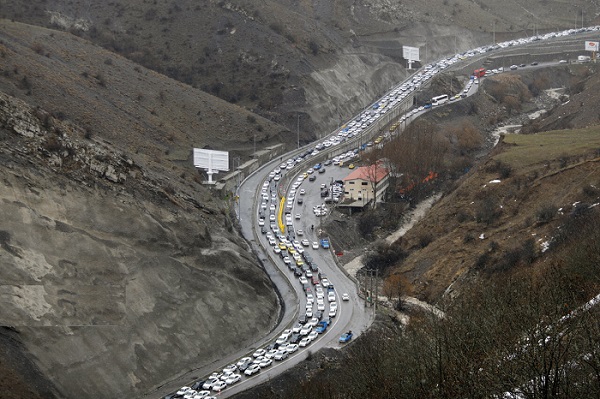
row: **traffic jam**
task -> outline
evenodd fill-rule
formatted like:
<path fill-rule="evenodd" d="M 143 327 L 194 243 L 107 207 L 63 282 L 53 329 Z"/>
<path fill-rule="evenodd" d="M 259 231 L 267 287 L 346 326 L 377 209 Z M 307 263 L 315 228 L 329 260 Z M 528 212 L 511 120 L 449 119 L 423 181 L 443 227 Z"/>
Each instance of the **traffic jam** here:
<path fill-rule="evenodd" d="M 387 133 L 322 163 L 318 163 L 298 175 L 285 193 L 280 193 L 282 179 L 285 173 L 299 164 L 355 136 L 362 135 L 376 125 L 375 122 L 387 112 L 396 107 L 413 91 L 419 88 L 437 73 L 459 61 L 496 49 L 593 30 L 600 30 L 599 26 L 578 30 L 572 30 L 480 47 L 427 65 L 409 79 L 393 88 L 375 103 L 365 109 L 357 116 L 334 132 L 331 136 L 297 156 L 281 163 L 270 172 L 260 191 L 257 215 L 258 225 L 268 247 L 287 272 L 290 280 L 300 285 L 305 295 L 301 303 L 304 307 L 300 309 L 298 320 L 291 327 L 286 329 L 272 342 L 207 377 L 164 397 L 166 399 L 182 398 L 187 399 L 211 399 L 229 387 L 255 375 L 307 348 L 327 331 L 339 311 L 339 301 L 350 301 L 349 293 L 338 294 L 325 273 L 321 272 L 311 253 L 330 249 L 329 238 L 309 241 L 299 223 L 303 218 L 302 214 L 294 211 L 296 205 L 303 205 L 308 190 L 302 187 L 307 183 L 315 183 L 317 174 L 324 174 L 329 165 L 354 168 L 360 152 L 379 144 L 404 122 L 408 122 L 411 117 L 434 106 L 464 98 L 469 92 L 473 84 L 478 84 L 478 78 L 503 72 L 503 68 L 489 71 L 477 76 L 477 69 L 462 92 L 454 96 L 442 95 L 433 98 L 429 104 L 412 108 L 392 123 Z M 337 180 L 328 184 L 322 182 L 318 189 L 322 202 L 311 209 L 316 217 L 323 217 L 329 214 L 331 206 L 343 199 L 344 192 L 342 180 Z M 338 343 L 345 344 L 353 338 L 352 330 L 339 336 Z M 315 227 L 311 224 L 311 234 Z"/>

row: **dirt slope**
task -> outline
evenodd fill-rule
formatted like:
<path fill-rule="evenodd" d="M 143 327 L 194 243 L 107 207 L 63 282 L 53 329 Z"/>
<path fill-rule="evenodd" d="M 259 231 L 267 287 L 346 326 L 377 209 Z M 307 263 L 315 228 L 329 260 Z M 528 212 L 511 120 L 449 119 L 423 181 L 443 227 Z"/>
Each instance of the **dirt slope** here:
<path fill-rule="evenodd" d="M 402 239 L 402 247 L 413 253 L 396 269 L 410 278 L 418 295 L 430 302 L 436 302 L 446 295 L 466 289 L 480 279 L 525 266 L 544 255 L 559 232 L 560 227 L 577 206 L 589 206 L 600 201 L 599 183 L 600 167 L 598 156 L 600 132 L 598 126 L 578 131 L 559 131 L 520 136 L 506 136 L 491 158 L 465 177 L 459 188 L 447 195 L 434 206 L 426 217 Z"/>
<path fill-rule="evenodd" d="M 168 381 L 180 373 L 206 365 L 250 344 L 274 327 L 280 309 L 274 289 L 243 240 L 233 228 L 226 201 L 214 197 L 201 183 L 189 157 L 192 145 L 219 147 L 242 142 L 243 130 L 229 137 L 230 124 L 239 127 L 262 123 L 264 134 L 280 132 L 280 127 L 258 117 L 252 123 L 247 112 L 194 89 L 144 69 L 69 34 L 2 21 L 2 65 L 0 101 L 0 205 L 3 221 L 0 233 L 0 325 L 12 327 L 10 339 L 3 339 L 2 366 L 26 353 L 25 360 L 33 361 L 50 383 L 30 384 L 27 379 L 39 378 L 31 368 L 15 369 L 18 376 L 1 380 L 9 385 L 21 380 L 28 385 L 2 386 L 2 390 L 68 397 L 137 397 Z M 30 106 L 5 92 L 30 101 Z M 254 320 L 240 326 L 238 320 Z M 10 350 L 21 355 L 8 356 Z M 160 92 L 166 97 L 161 105 Z"/>
<path fill-rule="evenodd" d="M 495 31 L 496 39 L 532 34 L 536 30 L 561 29 L 596 23 L 594 4 L 580 0 L 569 2 L 554 0 L 533 3 L 521 0 L 499 1 L 483 0 L 473 1 L 463 0 L 443 1 L 436 4 L 414 0 L 395 2 L 384 0 L 357 2 L 352 0 L 330 1 L 253 0 L 150 2 L 139 0 L 103 3 L 77 1 L 66 3 L 56 0 L 11 1 L 2 7 L 0 16 L 39 25 L 72 31 L 147 67 L 244 107 L 294 130 L 300 112 L 302 137 L 307 140 L 336 127 L 341 119 L 348 118 L 404 75 L 405 62 L 401 59 L 402 45 L 419 46 L 423 60 L 429 60 L 491 42 Z M 340 72 L 328 78 L 329 84 L 323 85 L 318 77 L 331 68 Z M 356 73 L 343 69 L 347 63 L 353 63 Z M 323 103 L 335 105 L 329 109 L 322 110 Z M 336 92 L 336 87 L 346 87 L 343 93 Z"/>

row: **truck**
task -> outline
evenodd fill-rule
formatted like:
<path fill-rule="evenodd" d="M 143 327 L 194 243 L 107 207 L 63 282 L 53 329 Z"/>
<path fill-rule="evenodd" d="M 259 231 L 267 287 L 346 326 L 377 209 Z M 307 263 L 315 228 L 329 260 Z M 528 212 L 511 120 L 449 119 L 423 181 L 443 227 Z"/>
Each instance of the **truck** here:
<path fill-rule="evenodd" d="M 328 238 L 324 238 L 320 240 L 321 247 L 324 249 L 329 249 L 330 247 L 330 243 Z"/>
<path fill-rule="evenodd" d="M 486 69 L 484 68 L 479 68 L 474 70 L 473 75 L 474 76 L 477 78 L 479 78 L 484 77 L 486 73 Z"/>
<path fill-rule="evenodd" d="M 339 343 L 347 343 L 352 339 L 353 335 L 352 331 L 348 331 L 348 332 L 341 335 L 339 339 Z"/>
<path fill-rule="evenodd" d="M 577 62 L 582 63 L 589 62 L 591 61 L 591 57 L 589 56 L 587 56 L 581 55 L 577 57 Z"/>

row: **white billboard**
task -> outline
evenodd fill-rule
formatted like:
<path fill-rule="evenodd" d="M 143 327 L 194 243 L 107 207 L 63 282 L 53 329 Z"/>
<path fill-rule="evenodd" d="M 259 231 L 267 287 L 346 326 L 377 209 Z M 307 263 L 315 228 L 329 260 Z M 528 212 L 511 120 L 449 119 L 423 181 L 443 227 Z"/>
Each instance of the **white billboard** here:
<path fill-rule="evenodd" d="M 599 45 L 600 43 L 595 41 L 585 41 L 585 50 L 588 51 L 598 51 Z"/>
<path fill-rule="evenodd" d="M 198 168 L 207 169 L 208 183 L 212 185 L 212 174 L 216 173 L 219 171 L 229 171 L 229 154 L 225 151 L 220 151 L 201 149 L 193 148 L 193 158 L 194 166 Z"/>
<path fill-rule="evenodd" d="M 417 47 L 403 46 L 403 58 L 407 60 L 414 61 L 418 61 L 420 60 L 419 55 L 419 48 Z"/>

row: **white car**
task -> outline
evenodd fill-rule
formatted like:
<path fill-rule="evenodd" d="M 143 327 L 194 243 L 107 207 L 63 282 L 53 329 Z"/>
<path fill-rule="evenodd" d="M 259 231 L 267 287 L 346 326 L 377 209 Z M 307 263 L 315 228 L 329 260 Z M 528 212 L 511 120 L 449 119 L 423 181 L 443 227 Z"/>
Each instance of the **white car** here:
<path fill-rule="evenodd" d="M 299 347 L 304 347 L 308 346 L 311 342 L 311 338 L 310 340 L 308 337 L 304 337 L 299 343 Z"/>
<path fill-rule="evenodd" d="M 345 301 L 349 301 L 350 299 L 349 294 L 347 293 L 343 293 L 342 296 L 342 300 Z"/>
<path fill-rule="evenodd" d="M 299 229 L 300 230 L 296 230 L 296 234 L 299 236 L 303 236 L 304 233 L 303 230 Z"/>
<path fill-rule="evenodd" d="M 315 242 L 312 242 L 312 249 L 317 250 L 319 249 L 319 243 L 317 241 L 313 241 Z"/>
<path fill-rule="evenodd" d="M 264 356 L 266 352 L 264 349 L 259 349 L 255 351 L 252 356 L 255 358 L 258 358 L 260 356 Z"/>
<path fill-rule="evenodd" d="M 265 222 L 264 218 L 259 218 L 258 223 L 259 226 L 264 226 Z"/>
<path fill-rule="evenodd" d="M 313 331 L 306 337 L 312 340 L 311 341 L 315 340 L 319 335 L 318 333 L 319 332 Z"/>
<path fill-rule="evenodd" d="M 196 390 L 192 389 L 191 389 L 185 393 L 183 397 L 183 399 L 192 399 L 196 396 L 197 392 Z"/>
<path fill-rule="evenodd" d="M 253 364 L 261 365 L 259 364 L 261 363 L 266 359 L 268 359 L 264 356 L 258 356 L 258 358 L 257 356 L 253 362 Z"/>
<path fill-rule="evenodd" d="M 296 344 L 290 344 L 292 343 L 288 344 L 286 348 L 284 349 L 288 352 L 286 353 L 293 353 L 297 351 L 298 349 L 298 345 Z"/>
<path fill-rule="evenodd" d="M 305 325 L 300 331 L 300 335 L 304 335 L 305 336 L 309 334 L 312 330 L 312 325 Z"/>
<path fill-rule="evenodd" d="M 301 214 L 296 214 L 295 217 L 296 220 L 300 220 L 301 218 Z"/>
<path fill-rule="evenodd" d="M 286 343 L 288 339 L 288 337 L 287 335 L 283 335 L 279 337 L 278 338 L 275 343 L 279 345 L 282 345 Z"/>
<path fill-rule="evenodd" d="M 222 376 L 221 375 L 220 380 L 224 381 L 228 379 L 230 376 L 234 374 L 232 371 L 228 371 L 224 372 Z"/>
<path fill-rule="evenodd" d="M 305 326 L 309 326 L 314 327 L 318 324 L 320 320 L 316 317 L 312 317 L 309 321 L 308 320 Z"/>
<path fill-rule="evenodd" d="M 224 373 L 214 372 L 208 377 L 209 381 L 211 379 L 222 379 L 220 378 L 224 375 L 222 374 Z"/>
<path fill-rule="evenodd" d="M 265 358 L 259 365 L 261 369 L 269 366 L 272 365 L 272 359 L 268 358 Z"/>
<path fill-rule="evenodd" d="M 217 378 L 214 379 L 208 379 L 202 386 L 202 387 L 204 390 L 208 390 L 212 389 L 213 384 L 220 380 Z"/>
<path fill-rule="evenodd" d="M 225 381 L 219 380 L 212 386 L 212 390 L 216 392 L 220 392 L 221 391 L 227 387 L 227 383 Z"/>
<path fill-rule="evenodd" d="M 246 376 L 250 376 L 259 372 L 260 372 L 261 367 L 257 364 L 252 364 L 246 369 L 244 373 Z"/>
<path fill-rule="evenodd" d="M 301 240 L 301 245 L 305 247 L 311 246 L 310 245 L 310 243 L 308 239 L 305 239 Z"/>
<path fill-rule="evenodd" d="M 239 360 L 236 364 L 237 367 L 243 366 L 244 364 L 249 363 L 253 360 L 251 357 L 243 357 L 243 358 Z"/>
<path fill-rule="evenodd" d="M 329 302 L 333 302 L 336 300 L 335 293 L 333 291 L 329 291 L 331 292 L 328 292 L 328 300 Z"/>
<path fill-rule="evenodd" d="M 225 381 L 227 385 L 231 385 L 236 383 L 240 381 L 241 379 L 241 375 L 236 373 L 231 375 L 225 380 Z"/>
<path fill-rule="evenodd" d="M 272 358 L 277 361 L 281 361 L 287 358 L 288 356 L 288 352 L 285 350 L 280 350 L 275 354 L 276 355 Z"/>

